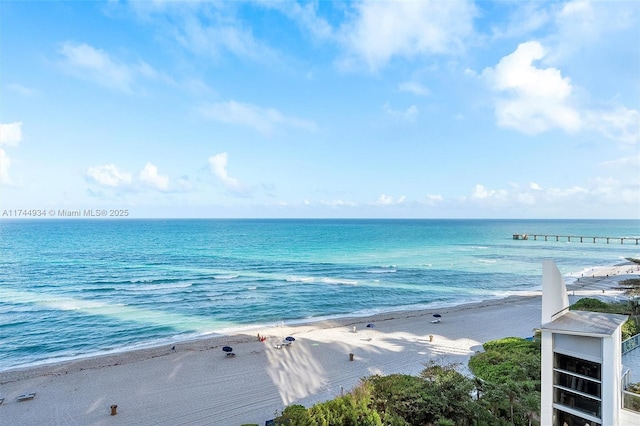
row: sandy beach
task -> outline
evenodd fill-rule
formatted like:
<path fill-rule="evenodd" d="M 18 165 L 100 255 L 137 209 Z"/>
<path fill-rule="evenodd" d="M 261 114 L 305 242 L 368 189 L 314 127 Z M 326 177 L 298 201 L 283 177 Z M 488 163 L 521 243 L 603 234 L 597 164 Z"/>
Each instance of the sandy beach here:
<path fill-rule="evenodd" d="M 510 336 L 529 337 L 540 324 L 541 309 L 539 292 L 531 292 L 510 297 L 437 310 L 442 316 L 441 323 L 432 323 L 434 311 L 408 311 L 293 326 L 282 325 L 258 329 L 243 334 L 164 345 L 159 347 L 30 368 L 0 372 L 0 425 L 237 425 L 250 422 L 262 425 L 289 404 L 311 405 L 334 397 L 356 386 L 362 377 L 374 374 L 419 373 L 430 360 L 439 363 L 460 363 L 460 370 L 465 372 L 468 359 L 485 341 Z M 571 298 L 594 296 L 622 299 L 620 292 L 614 289 L 620 279 L 640 276 L 636 266 L 623 265 L 585 271 L 570 289 Z M 285 336 L 293 336 L 296 340 L 290 346 L 279 347 Z M 36 394 L 32 400 L 17 402 L 18 396 L 32 392 Z M 226 345 L 232 346 L 236 356 L 227 357 L 221 348 Z M 111 415 L 111 405 L 117 405 L 116 415 Z M 268 338 L 259 342 L 257 333 Z"/>

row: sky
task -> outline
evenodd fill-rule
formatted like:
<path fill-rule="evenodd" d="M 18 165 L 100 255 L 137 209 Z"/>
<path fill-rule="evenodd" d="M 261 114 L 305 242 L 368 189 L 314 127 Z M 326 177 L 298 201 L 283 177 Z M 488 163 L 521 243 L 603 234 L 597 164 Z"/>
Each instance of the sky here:
<path fill-rule="evenodd" d="M 66 1 L 0 1 L 0 220 L 15 210 L 126 210 L 129 218 L 547 218 L 640 219 L 640 1 L 325 1 L 259 0 L 255 1 Z"/>

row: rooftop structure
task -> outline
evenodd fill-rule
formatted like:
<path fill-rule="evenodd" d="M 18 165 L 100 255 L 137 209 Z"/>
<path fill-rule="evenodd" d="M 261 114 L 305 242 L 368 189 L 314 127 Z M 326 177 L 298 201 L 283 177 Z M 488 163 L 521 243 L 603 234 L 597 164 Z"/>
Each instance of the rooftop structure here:
<path fill-rule="evenodd" d="M 543 261 L 543 270 L 541 336 L 542 340 L 541 424 L 557 426 L 598 426 L 640 424 L 640 413 L 623 409 L 623 405 L 622 326 L 627 319 L 625 315 L 608 314 L 591 312 L 569 311 L 568 296 L 562 275 L 552 261 Z"/>

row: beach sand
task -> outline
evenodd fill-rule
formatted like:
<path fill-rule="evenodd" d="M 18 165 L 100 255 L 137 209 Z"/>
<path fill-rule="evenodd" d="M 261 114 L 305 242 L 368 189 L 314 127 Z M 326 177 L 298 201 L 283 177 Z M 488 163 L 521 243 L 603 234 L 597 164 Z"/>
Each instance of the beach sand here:
<path fill-rule="evenodd" d="M 541 298 L 538 291 L 506 298 L 439 309 L 441 323 L 432 323 L 434 311 L 411 311 L 382 314 L 364 318 L 351 318 L 300 325 L 263 328 L 242 334 L 178 343 L 147 349 L 31 368 L 0 372 L 0 398 L 5 398 L 0 408 L 0 425 L 238 425 L 249 422 L 262 425 L 290 404 L 310 405 L 335 397 L 357 385 L 362 377 L 375 374 L 418 374 L 427 362 L 460 363 L 459 370 L 465 372 L 468 360 L 486 341 L 509 336 L 529 337 L 540 324 Z M 625 265 L 588 271 L 569 290 L 572 299 L 591 295 L 622 299 L 619 291 L 613 289 L 621 278 L 640 275 L 634 266 Z M 288 346 L 276 348 L 285 336 L 293 336 L 297 340 Z M 233 346 L 235 357 L 227 357 L 221 349 L 226 345 Z M 18 395 L 36 392 L 32 400 L 17 402 Z M 265 341 L 258 341 L 257 333 L 268 337 Z M 116 415 L 111 415 L 111 405 L 117 405 Z"/>

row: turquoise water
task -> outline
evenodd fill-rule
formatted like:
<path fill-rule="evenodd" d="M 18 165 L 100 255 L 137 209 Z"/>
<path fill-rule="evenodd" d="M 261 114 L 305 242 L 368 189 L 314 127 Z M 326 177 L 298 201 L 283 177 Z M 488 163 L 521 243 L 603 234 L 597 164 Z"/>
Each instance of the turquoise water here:
<path fill-rule="evenodd" d="M 540 288 L 542 259 L 553 258 L 563 273 L 578 272 L 586 268 L 621 263 L 625 257 L 640 257 L 640 247 L 633 243 L 513 241 L 514 233 L 626 237 L 640 236 L 640 221 L 496 220 L 82 220 L 0 221 L 0 370 L 147 345 L 164 344 L 186 338 L 239 329 L 247 326 L 366 314 L 395 310 L 445 306 Z"/>

